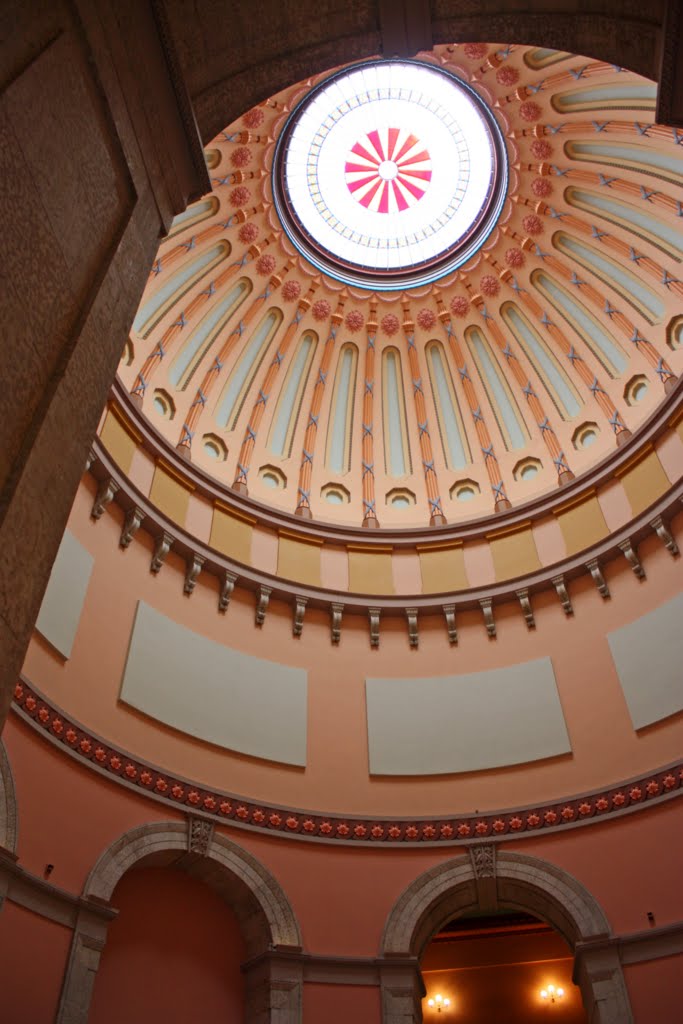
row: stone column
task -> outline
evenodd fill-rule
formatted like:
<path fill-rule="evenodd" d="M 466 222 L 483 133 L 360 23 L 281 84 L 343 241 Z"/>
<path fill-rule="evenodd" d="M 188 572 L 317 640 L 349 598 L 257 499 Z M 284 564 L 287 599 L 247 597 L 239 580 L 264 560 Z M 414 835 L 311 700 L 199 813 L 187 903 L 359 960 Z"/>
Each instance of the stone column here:
<path fill-rule="evenodd" d="M 575 961 L 573 979 L 580 987 L 589 1024 L 632 1024 L 633 1018 L 617 946 L 600 938 L 594 945 L 589 941 L 584 943 L 578 942 L 575 948 Z"/>
<path fill-rule="evenodd" d="M 425 989 L 421 974 L 418 959 L 410 957 L 399 957 L 394 962 L 390 956 L 379 961 L 380 983 L 382 1011 L 382 1024 L 419 1024 L 422 1020 L 421 1002 L 425 995 Z"/>
<path fill-rule="evenodd" d="M 254 958 L 246 963 L 242 969 L 245 975 L 246 1003 L 245 1015 L 250 1024 L 301 1024 L 303 1001 L 303 966 L 300 947 L 277 946 L 270 951 Z"/>
<path fill-rule="evenodd" d="M 4 438 L 0 455 L 0 721 L 2 725 L 97 424 L 152 263 L 159 237 L 166 233 L 174 215 L 210 187 L 200 142 L 158 0 L 59 0 L 38 6 L 19 0 L 8 0 L 4 16 L 13 29 L 3 45 L 3 70 L 0 79 L 0 177 L 4 185 L 1 218 L 3 245 L 3 342 L 0 348 L 0 419 Z"/>

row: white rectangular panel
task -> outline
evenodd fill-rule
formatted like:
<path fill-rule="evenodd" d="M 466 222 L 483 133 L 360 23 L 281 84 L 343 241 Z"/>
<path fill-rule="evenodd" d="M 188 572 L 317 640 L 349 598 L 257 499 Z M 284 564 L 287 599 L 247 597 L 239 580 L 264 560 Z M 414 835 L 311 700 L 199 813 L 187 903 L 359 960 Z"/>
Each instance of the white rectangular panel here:
<path fill-rule="evenodd" d="M 93 557 L 70 532 L 66 529 L 57 553 L 36 623 L 36 628 L 54 648 L 66 658 L 70 657 L 94 561 Z"/>
<path fill-rule="evenodd" d="M 456 676 L 420 678 L 366 678 L 370 774 L 405 775 L 440 774 L 478 770 L 522 763 L 570 752 L 571 748 L 550 659 L 542 659 L 493 670 Z"/>
<path fill-rule="evenodd" d="M 138 605 L 120 696 L 123 701 L 169 726 L 216 745 L 253 756 L 288 764 L 303 766 L 306 762 L 307 676 L 305 671 L 241 653 L 187 629 L 140 601 Z"/>
<path fill-rule="evenodd" d="M 609 634 L 608 639 L 612 655 L 627 703 L 633 724 L 636 730 L 683 710 L 683 594 L 633 622 Z"/>

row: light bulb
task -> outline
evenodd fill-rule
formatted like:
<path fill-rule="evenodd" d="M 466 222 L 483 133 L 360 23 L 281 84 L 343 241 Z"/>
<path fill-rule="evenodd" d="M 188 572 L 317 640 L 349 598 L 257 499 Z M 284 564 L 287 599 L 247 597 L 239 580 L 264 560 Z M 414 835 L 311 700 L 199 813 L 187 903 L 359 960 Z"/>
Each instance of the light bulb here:
<path fill-rule="evenodd" d="M 428 1006 L 430 1007 L 434 1007 L 435 1003 L 433 998 L 430 998 L 428 1001 Z"/>
<path fill-rule="evenodd" d="M 443 1001 L 442 995 L 438 994 L 435 997 L 436 1002 L 437 1004 L 441 1004 Z"/>
<path fill-rule="evenodd" d="M 548 991 L 551 995 L 555 992 L 555 988 L 554 985 L 549 985 L 548 987 Z"/>
<path fill-rule="evenodd" d="M 548 992 L 545 989 L 541 990 L 540 995 L 542 999 L 547 999 L 548 997 Z"/>
<path fill-rule="evenodd" d="M 564 989 L 560 987 L 559 987 L 556 992 L 557 996 L 561 998 L 564 994 Z"/>
<path fill-rule="evenodd" d="M 443 1005 L 446 1007 L 450 1006 L 450 1000 L 449 998 L 445 998 L 443 1002 Z"/>

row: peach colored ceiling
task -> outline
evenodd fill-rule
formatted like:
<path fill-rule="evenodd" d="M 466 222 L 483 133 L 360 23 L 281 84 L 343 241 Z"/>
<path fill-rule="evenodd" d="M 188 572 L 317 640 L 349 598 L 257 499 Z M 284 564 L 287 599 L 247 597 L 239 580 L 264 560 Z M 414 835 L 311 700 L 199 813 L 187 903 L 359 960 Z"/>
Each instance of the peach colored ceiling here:
<path fill-rule="evenodd" d="M 614 450 L 657 406 L 681 369 L 677 324 L 683 286 L 679 280 L 680 138 L 674 130 L 654 124 L 654 85 L 632 73 L 585 57 L 497 43 L 439 47 L 418 57 L 459 75 L 490 105 L 507 141 L 510 176 L 508 195 L 496 228 L 484 246 L 467 264 L 434 284 L 400 293 L 377 293 L 343 285 L 321 274 L 296 252 L 282 229 L 273 205 L 270 177 L 275 144 L 293 106 L 324 76 L 296 84 L 245 114 L 206 148 L 214 192 L 188 211 L 161 245 L 142 301 L 142 312 L 166 295 L 147 321 L 140 313 L 120 366 L 121 377 L 155 427 L 188 458 L 213 474 L 218 482 L 298 515 L 356 525 L 406 526 L 451 523 L 509 507 L 578 476 Z M 398 400 L 391 405 L 386 350 L 395 350 Z M 391 463 L 390 442 L 400 434 L 402 461 Z M 226 423 L 224 397 L 232 385 L 233 402 Z M 335 429 L 341 441 L 336 457 L 330 453 Z M 181 280 L 197 259 L 197 274 Z M 205 327 L 214 313 L 216 330 Z M 453 454 L 459 436 L 462 456 Z"/>

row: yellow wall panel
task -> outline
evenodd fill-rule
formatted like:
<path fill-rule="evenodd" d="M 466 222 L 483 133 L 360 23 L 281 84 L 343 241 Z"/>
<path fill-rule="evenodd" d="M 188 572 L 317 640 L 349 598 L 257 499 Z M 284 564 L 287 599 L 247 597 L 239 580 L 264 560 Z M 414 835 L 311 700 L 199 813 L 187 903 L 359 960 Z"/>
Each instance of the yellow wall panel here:
<path fill-rule="evenodd" d="M 105 419 L 100 435 L 103 445 L 121 470 L 125 473 L 129 473 L 134 453 L 139 446 L 131 433 L 110 409 Z"/>
<path fill-rule="evenodd" d="M 464 563 L 464 557 L 462 545 L 440 548 L 418 549 L 423 593 L 446 593 L 463 589 L 469 586 Z"/>
<path fill-rule="evenodd" d="M 278 576 L 314 586 L 321 586 L 321 568 L 320 545 L 300 540 L 281 534 L 279 538 L 278 555 Z"/>
<path fill-rule="evenodd" d="M 349 589 L 353 592 L 369 594 L 394 594 L 391 550 L 375 552 L 350 548 L 348 552 L 349 564 Z"/>
<path fill-rule="evenodd" d="M 502 581 L 532 572 L 540 569 L 541 565 L 531 528 L 528 524 L 522 529 L 498 535 L 489 535 L 491 550 L 497 581 Z"/>
<path fill-rule="evenodd" d="M 253 527 L 253 520 L 236 516 L 217 505 L 214 509 L 210 538 L 210 546 L 220 552 L 245 564 L 251 564 L 251 558 Z"/>
<path fill-rule="evenodd" d="M 593 494 L 587 498 L 556 512 L 557 517 L 565 542 L 567 554 L 571 555 L 579 552 L 603 539 L 608 533 L 607 525 L 600 505 L 596 496 Z"/>
<path fill-rule="evenodd" d="M 619 474 L 634 515 L 638 515 L 670 488 L 671 484 L 656 453 L 652 451 L 630 468 Z"/>
<path fill-rule="evenodd" d="M 191 489 L 185 485 L 176 477 L 159 465 L 156 466 L 150 493 L 150 500 L 157 508 L 180 526 L 184 526 L 186 520 Z"/>

